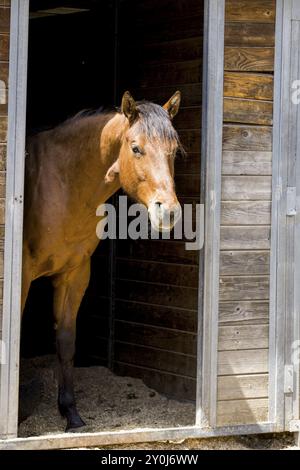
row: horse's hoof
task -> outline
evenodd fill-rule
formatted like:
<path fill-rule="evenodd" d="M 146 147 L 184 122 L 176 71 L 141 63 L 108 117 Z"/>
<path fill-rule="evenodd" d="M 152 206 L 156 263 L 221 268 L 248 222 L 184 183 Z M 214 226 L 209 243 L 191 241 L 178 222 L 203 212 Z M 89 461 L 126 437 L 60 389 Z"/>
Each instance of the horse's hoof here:
<path fill-rule="evenodd" d="M 79 429 L 87 425 L 85 423 L 79 415 L 72 417 L 72 419 L 70 420 L 68 420 L 65 432 L 77 432 L 81 430 Z"/>

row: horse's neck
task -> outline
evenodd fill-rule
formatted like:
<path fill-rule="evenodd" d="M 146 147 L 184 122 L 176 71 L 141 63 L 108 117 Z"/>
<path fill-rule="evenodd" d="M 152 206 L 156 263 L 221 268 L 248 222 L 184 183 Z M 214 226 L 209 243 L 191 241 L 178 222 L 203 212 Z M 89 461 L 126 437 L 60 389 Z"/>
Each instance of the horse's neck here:
<path fill-rule="evenodd" d="M 83 118 L 76 133 L 76 129 L 72 130 L 71 140 L 73 140 L 73 147 L 75 151 L 76 166 L 70 175 L 70 179 L 77 180 L 78 184 L 85 185 L 89 188 L 91 195 L 91 199 L 96 203 L 104 202 L 120 188 L 119 178 L 117 176 L 114 181 L 110 183 L 105 183 L 105 175 L 109 169 L 117 159 L 119 155 L 127 122 L 126 118 L 122 115 L 118 113 L 110 115 L 99 115 Z M 67 174 L 70 168 L 66 168 Z"/>

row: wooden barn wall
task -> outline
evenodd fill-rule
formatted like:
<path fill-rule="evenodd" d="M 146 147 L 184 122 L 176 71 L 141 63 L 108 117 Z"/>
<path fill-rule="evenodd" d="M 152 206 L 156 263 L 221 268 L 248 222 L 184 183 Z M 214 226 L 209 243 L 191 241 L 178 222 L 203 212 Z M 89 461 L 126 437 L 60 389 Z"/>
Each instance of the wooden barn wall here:
<path fill-rule="evenodd" d="M 184 241 L 171 240 L 147 240 L 143 241 L 117 241 L 116 277 L 115 284 L 113 368 L 117 373 L 140 377 L 149 385 L 160 391 L 172 396 L 187 399 L 195 399 L 196 355 L 197 341 L 198 251 L 185 251 Z M 202 65 L 203 1 L 195 0 L 186 1 L 180 0 L 144 0 L 137 2 L 122 2 L 123 7 L 120 12 L 120 66 L 119 85 L 120 91 L 129 88 L 137 99 L 148 99 L 163 105 L 178 88 L 182 93 L 182 107 L 174 122 L 187 152 L 186 160 L 178 157 L 175 166 L 177 193 L 181 202 L 199 202 L 200 184 L 200 150 Z M 134 28 L 130 29 L 130 21 L 124 21 L 124 16 L 128 15 L 128 8 L 135 23 Z"/>
<path fill-rule="evenodd" d="M 275 12 L 275 0 L 256 0 L 251 2 L 226 0 L 225 48 L 224 115 L 222 182 L 219 320 L 218 364 L 218 390 L 217 425 L 246 424 L 268 420 L 268 337 L 269 307 L 269 270 L 270 248 L 272 133 Z"/>
<path fill-rule="evenodd" d="M 10 0 L 0 0 L 0 82 L 1 89 L 0 104 L 0 340 L 1 338 L 2 312 L 3 278 L 3 266 L 4 244 L 4 231 L 5 203 L 6 153 L 7 131 L 7 112 L 8 108 L 7 103 L 9 52 L 10 3 Z M 6 97 L 3 99 L 2 91 L 5 86 Z"/>

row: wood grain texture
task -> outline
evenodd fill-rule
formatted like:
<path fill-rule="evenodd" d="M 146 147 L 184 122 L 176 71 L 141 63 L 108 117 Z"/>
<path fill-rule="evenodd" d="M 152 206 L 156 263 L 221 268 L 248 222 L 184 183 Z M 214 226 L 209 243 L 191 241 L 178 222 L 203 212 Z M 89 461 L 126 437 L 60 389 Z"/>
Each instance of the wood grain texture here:
<path fill-rule="evenodd" d="M 269 329 L 268 325 L 263 324 L 261 325 L 249 325 L 227 326 L 223 326 L 219 327 L 219 332 L 218 351 L 224 351 L 234 350 L 259 349 L 268 348 L 269 342 Z"/>
<path fill-rule="evenodd" d="M 255 423 L 264 422 L 268 421 L 268 399 L 264 398 L 258 398 L 256 399 L 235 400 L 219 401 L 217 407 L 217 425 L 221 426 L 237 424 L 250 424 Z"/>
<path fill-rule="evenodd" d="M 8 61 L 9 53 L 9 35 L 7 34 L 0 34 L 0 61 Z"/>
<path fill-rule="evenodd" d="M 116 299 L 149 303 L 164 306 L 169 306 L 181 308 L 185 308 L 193 310 L 197 310 L 198 300 L 198 289 L 194 288 L 173 286 L 168 286 L 156 284 L 149 284 L 141 282 L 131 281 L 117 280 L 116 285 Z"/>
<path fill-rule="evenodd" d="M 139 302 L 117 301 L 115 305 L 115 318 L 121 320 L 129 322 L 145 324 L 152 326 L 170 328 L 195 333 L 197 330 L 197 310 L 192 310 L 177 308 L 170 306 L 161 306 Z"/>
<path fill-rule="evenodd" d="M 225 70 L 228 71 L 268 72 L 274 72 L 274 47 L 228 47 L 228 45 L 225 49 Z"/>
<path fill-rule="evenodd" d="M 222 176 L 222 201 L 241 201 L 245 200 L 260 201 L 266 200 L 267 201 L 271 200 L 271 176 Z"/>
<path fill-rule="evenodd" d="M 162 105 L 171 97 L 174 92 L 174 86 L 155 86 L 155 82 L 149 86 L 144 88 L 133 89 L 133 96 L 140 100 L 145 99 L 150 100 Z M 202 88 L 201 83 L 197 83 L 193 84 L 184 84 L 180 85 L 180 90 L 182 97 L 182 107 L 195 106 L 200 106 L 202 101 Z M 180 115 L 179 112 L 178 119 Z"/>
<path fill-rule="evenodd" d="M 239 72 L 225 72 L 224 77 L 224 97 L 230 97 L 261 100 L 270 101 L 273 97 L 273 76 L 270 74 L 263 74 Z"/>
<path fill-rule="evenodd" d="M 268 301 L 246 301 L 242 300 L 240 301 L 232 301 L 220 302 L 219 309 L 219 324 L 225 325 L 229 323 L 232 324 L 238 323 L 239 324 L 243 324 L 246 322 L 250 322 L 253 324 L 259 322 L 263 323 L 268 321 L 269 315 L 269 305 Z"/>
<path fill-rule="evenodd" d="M 0 171 L 4 171 L 6 168 L 6 157 L 7 149 L 6 144 L 0 144 Z"/>
<path fill-rule="evenodd" d="M 191 38 L 160 42 L 155 43 L 146 45 L 144 50 L 143 57 L 143 61 L 148 64 L 153 63 L 163 63 L 185 61 L 194 60 L 198 60 L 202 55 L 203 42 L 201 36 L 197 36 Z"/>
<path fill-rule="evenodd" d="M 272 152 L 246 151 L 224 151 L 222 161 L 222 175 L 246 175 L 244 176 L 258 175 L 256 176 L 262 175 L 271 176 L 272 172 Z"/>
<path fill-rule="evenodd" d="M 256 124 L 271 126 L 273 121 L 273 105 L 271 102 L 267 101 L 249 100 L 237 98 L 224 98 L 224 122 L 238 123 L 247 124 L 251 124 L 258 125 Z"/>
<path fill-rule="evenodd" d="M 271 151 L 272 147 L 272 130 L 270 127 L 258 126 L 227 125 L 224 125 L 223 132 L 223 150 L 236 151 Z"/>
<path fill-rule="evenodd" d="M 226 226 L 239 225 L 270 225 L 271 221 L 271 203 L 267 201 L 236 201 L 232 202 L 223 202 L 221 212 L 221 224 Z"/>
<path fill-rule="evenodd" d="M 251 0 L 250 2 L 246 0 L 226 0 L 226 8 L 225 21 L 233 21 L 244 22 L 248 21 L 262 23 L 275 23 L 275 0 Z"/>
<path fill-rule="evenodd" d="M 269 296 L 269 276 L 244 276 L 242 277 L 232 276 L 224 277 L 224 276 L 220 278 L 220 301 L 227 300 L 231 301 L 236 300 L 268 300 Z"/>
<path fill-rule="evenodd" d="M 176 285 L 183 286 L 188 285 L 191 287 L 197 288 L 198 284 L 198 266 L 180 265 L 170 264 L 159 262 L 152 262 L 137 260 L 131 260 L 127 259 L 125 260 L 119 260 L 116 271 L 116 277 L 120 279 L 126 279 L 170 285 Z"/>
<path fill-rule="evenodd" d="M 196 334 L 173 330 L 169 328 L 164 328 L 125 322 L 118 320 L 115 323 L 115 340 L 119 342 L 135 344 L 164 350 L 189 355 L 196 356 L 197 344 L 197 339 Z"/>
<path fill-rule="evenodd" d="M 274 23 L 264 23 L 266 24 L 251 22 L 244 22 L 238 23 L 226 21 L 225 28 L 225 46 L 242 47 L 274 47 L 275 43 L 275 27 Z"/>
<path fill-rule="evenodd" d="M 180 241 L 172 241 L 174 240 L 166 241 L 158 240 L 154 241 L 150 240 L 142 240 L 138 241 L 120 241 L 117 246 L 117 254 L 118 258 L 131 258 L 141 260 L 150 260 L 180 264 L 197 264 L 198 260 L 198 254 L 194 251 L 185 249 L 185 245 Z"/>
<path fill-rule="evenodd" d="M 140 87 L 148 87 L 154 84 L 162 86 L 169 85 L 178 86 L 182 84 L 193 83 L 201 83 L 202 79 L 202 60 L 195 60 L 191 61 L 187 61 L 167 64 L 144 66 L 141 72 L 141 76 Z"/>
<path fill-rule="evenodd" d="M 270 262 L 270 258 L 269 251 L 221 251 L 220 256 L 220 275 L 262 275 L 269 274 L 270 268 L 269 266 Z"/>
<path fill-rule="evenodd" d="M 7 117 L 5 116 L 0 116 L 0 143 L 5 143 L 7 139 Z"/>
<path fill-rule="evenodd" d="M 225 227 L 221 227 L 221 250 L 270 250 L 270 227 L 264 226 L 245 226 L 247 227 L 239 226 Z"/>
<path fill-rule="evenodd" d="M 144 346 L 134 345 L 117 341 L 115 347 L 115 352 L 114 357 L 115 361 L 135 365 L 142 367 L 155 368 L 163 372 L 168 372 L 194 378 L 196 375 L 196 357 L 194 357 L 182 354 L 177 354 L 172 351 L 167 351 L 157 350 L 153 348 L 148 348 Z"/>
<path fill-rule="evenodd" d="M 4 6 L 0 6 L 0 32 L 3 33 L 9 33 L 10 19 L 10 10 L 8 7 Z"/>
<path fill-rule="evenodd" d="M 268 349 L 254 350 L 221 351 L 219 352 L 218 357 L 218 376 L 229 375 L 249 374 L 268 373 Z"/>
<path fill-rule="evenodd" d="M 268 395 L 268 374 L 255 374 L 253 375 L 246 375 L 226 376 L 218 377 L 218 401 L 229 400 L 242 400 L 250 398 L 266 398 Z"/>

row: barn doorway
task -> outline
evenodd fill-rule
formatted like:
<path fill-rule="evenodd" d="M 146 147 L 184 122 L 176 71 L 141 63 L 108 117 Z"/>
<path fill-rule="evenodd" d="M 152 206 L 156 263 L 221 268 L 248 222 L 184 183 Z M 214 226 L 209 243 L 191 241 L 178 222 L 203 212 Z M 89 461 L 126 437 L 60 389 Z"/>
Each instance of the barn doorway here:
<path fill-rule="evenodd" d="M 199 251 L 186 251 L 184 240 L 118 240 L 101 242 L 92 259 L 92 274 L 90 284 L 81 306 L 77 321 L 76 380 L 85 382 L 93 390 L 84 403 L 85 390 L 79 384 L 78 401 L 88 425 L 87 430 L 100 431 L 127 427 L 129 413 L 132 427 L 194 425 L 195 415 L 197 360 L 197 336 L 199 287 Z M 162 104 L 179 88 L 183 96 L 182 109 L 174 122 L 188 155 L 176 161 L 176 187 L 180 202 L 196 204 L 200 198 L 200 174 L 203 11 L 203 2 L 164 1 L 94 0 L 30 0 L 27 112 L 27 133 L 54 126 L 83 109 L 118 106 L 123 92 L 128 88 L 136 99 L 145 99 Z M 47 279 L 40 279 L 32 286 L 23 320 L 21 343 L 21 378 L 37 377 L 41 389 L 37 391 L 35 409 L 20 426 L 20 436 L 62 431 L 64 424 L 47 414 L 50 402 L 54 400 L 52 412 L 56 406 L 53 369 L 54 339 L 52 316 L 52 289 Z M 116 395 L 111 401 L 111 389 Z"/>

